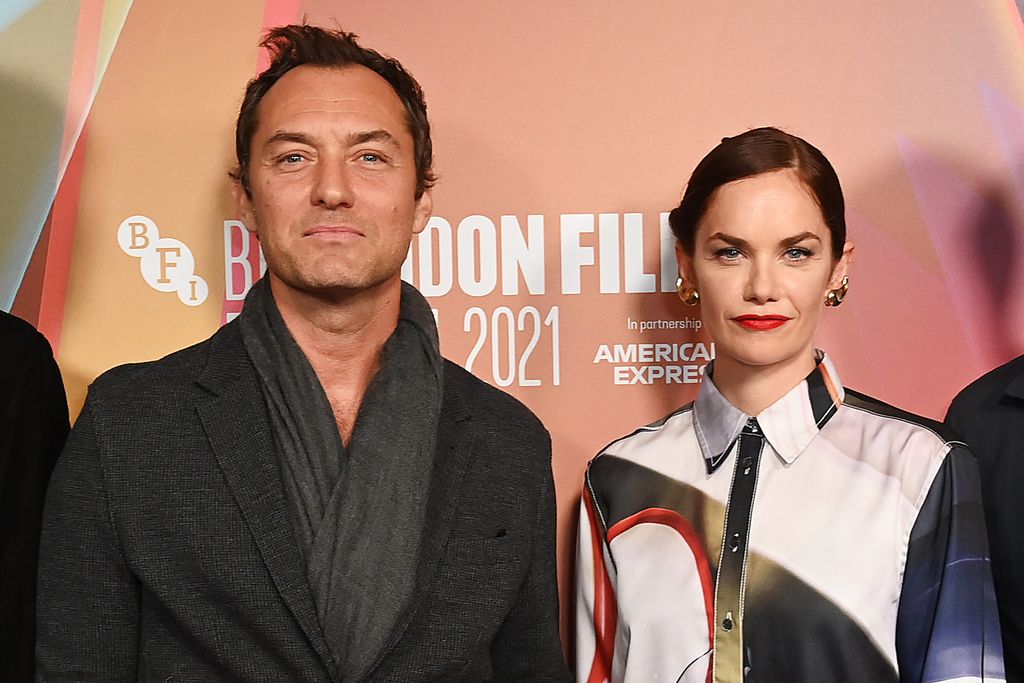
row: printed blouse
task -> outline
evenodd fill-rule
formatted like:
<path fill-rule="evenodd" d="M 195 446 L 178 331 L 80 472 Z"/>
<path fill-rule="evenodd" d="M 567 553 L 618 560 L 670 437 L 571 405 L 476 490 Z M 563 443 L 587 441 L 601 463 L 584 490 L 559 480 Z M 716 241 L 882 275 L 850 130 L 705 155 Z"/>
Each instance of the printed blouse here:
<path fill-rule="evenodd" d="M 789 683 L 1004 681 L 1000 636 L 975 462 L 969 452 L 940 425 L 844 388 L 832 363 L 819 351 L 818 365 L 806 379 L 754 418 L 733 407 L 715 387 L 710 366 L 694 402 L 608 445 L 589 465 L 581 505 L 577 567 L 577 676 L 579 683 L 726 682 L 785 681 Z"/>

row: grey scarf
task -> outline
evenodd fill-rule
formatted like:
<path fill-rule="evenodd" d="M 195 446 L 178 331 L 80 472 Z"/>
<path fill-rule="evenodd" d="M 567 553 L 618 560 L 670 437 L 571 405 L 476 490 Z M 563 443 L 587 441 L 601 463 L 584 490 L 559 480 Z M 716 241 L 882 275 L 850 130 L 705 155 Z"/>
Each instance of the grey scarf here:
<path fill-rule="evenodd" d="M 246 350 L 260 378 L 277 447 L 282 479 L 301 548 L 305 555 L 308 576 L 320 623 L 341 678 L 352 681 L 366 672 L 411 597 L 424 522 L 426 487 L 430 475 L 441 403 L 443 360 L 440 356 L 435 322 L 427 302 L 414 288 L 403 282 L 398 326 L 382 349 L 380 367 L 363 398 L 348 449 L 343 445 L 329 401 L 313 369 L 285 325 L 265 278 L 252 287 L 239 321 Z"/>

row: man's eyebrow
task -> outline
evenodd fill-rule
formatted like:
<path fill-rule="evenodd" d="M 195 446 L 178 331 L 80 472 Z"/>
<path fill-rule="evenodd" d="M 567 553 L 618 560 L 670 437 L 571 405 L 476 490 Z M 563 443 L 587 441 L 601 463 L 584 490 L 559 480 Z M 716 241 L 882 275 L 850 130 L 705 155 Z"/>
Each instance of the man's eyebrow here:
<path fill-rule="evenodd" d="M 278 143 L 297 143 L 311 145 L 313 141 L 311 137 L 306 134 L 301 132 L 285 131 L 279 131 L 266 140 L 267 145 Z"/>
<path fill-rule="evenodd" d="M 399 146 L 398 140 L 389 132 L 383 129 L 372 130 L 355 133 L 349 136 L 349 144 L 354 145 L 363 144 L 369 142 L 377 142 L 388 143 L 395 146 Z"/>
<path fill-rule="evenodd" d="M 348 136 L 347 144 L 352 145 L 358 145 L 370 142 L 387 143 L 397 147 L 400 143 L 391 133 L 383 129 L 376 129 L 354 133 Z M 281 143 L 295 143 L 313 146 L 315 142 L 313 137 L 303 132 L 282 130 L 277 132 L 266 141 L 267 146 Z"/>

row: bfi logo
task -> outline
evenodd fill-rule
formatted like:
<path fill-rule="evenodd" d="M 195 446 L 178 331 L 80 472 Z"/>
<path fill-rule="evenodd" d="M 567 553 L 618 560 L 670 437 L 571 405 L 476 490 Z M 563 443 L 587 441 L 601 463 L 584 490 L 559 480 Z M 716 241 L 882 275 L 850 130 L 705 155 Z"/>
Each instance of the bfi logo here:
<path fill-rule="evenodd" d="M 208 295 L 208 285 L 204 279 L 195 274 L 195 261 L 191 252 L 185 244 L 176 239 L 161 237 L 157 226 L 150 218 L 142 215 L 134 215 L 121 222 L 117 234 L 118 244 L 127 255 L 140 259 L 140 271 L 146 283 L 159 292 L 175 292 L 181 302 L 189 306 L 198 306 L 206 300 Z"/>

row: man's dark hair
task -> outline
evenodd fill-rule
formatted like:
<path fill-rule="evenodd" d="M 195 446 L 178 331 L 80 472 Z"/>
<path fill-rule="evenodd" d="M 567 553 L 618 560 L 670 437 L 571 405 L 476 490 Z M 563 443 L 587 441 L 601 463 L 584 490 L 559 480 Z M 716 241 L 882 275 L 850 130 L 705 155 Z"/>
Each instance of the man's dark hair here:
<path fill-rule="evenodd" d="M 844 200 L 839 180 L 831 164 L 820 150 L 801 138 L 772 127 L 762 127 L 725 139 L 702 159 L 692 173 L 680 204 L 669 215 L 670 227 L 685 253 L 692 255 L 698 226 L 719 187 L 733 181 L 775 171 L 788 169 L 793 171 L 817 202 L 831 236 L 831 250 L 834 260 L 841 257 L 846 239 L 846 230 Z"/>
<path fill-rule="evenodd" d="M 375 72 L 387 81 L 401 100 L 406 110 L 407 123 L 414 142 L 414 155 L 417 179 L 415 196 L 418 200 L 433 184 L 435 177 L 432 171 L 432 147 L 429 122 L 422 90 L 412 75 L 405 70 L 398 61 L 359 45 L 353 33 L 308 25 L 288 25 L 270 29 L 259 45 L 270 52 L 272 62 L 266 70 L 248 83 L 237 119 L 235 139 L 237 166 L 229 175 L 240 183 L 247 195 L 252 197 L 249 177 L 251 144 L 258 122 L 257 112 L 259 103 L 278 80 L 289 71 L 299 66 L 306 65 L 328 68 L 342 68 L 350 66 L 363 66 Z"/>

